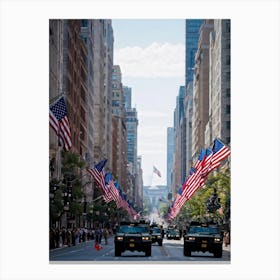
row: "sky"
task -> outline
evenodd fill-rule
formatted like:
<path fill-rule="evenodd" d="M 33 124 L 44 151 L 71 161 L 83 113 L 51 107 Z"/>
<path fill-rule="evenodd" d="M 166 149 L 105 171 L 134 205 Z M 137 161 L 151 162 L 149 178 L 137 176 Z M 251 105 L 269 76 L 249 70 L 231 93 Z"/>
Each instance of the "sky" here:
<path fill-rule="evenodd" d="M 167 127 L 173 126 L 173 115 L 176 104 L 176 97 L 179 91 L 179 87 L 184 85 L 185 67 L 185 19 L 119 19 L 112 22 L 114 37 L 114 64 L 120 66 L 122 74 L 122 81 L 124 85 L 132 88 L 132 106 L 137 109 L 139 122 L 138 129 L 138 153 L 142 158 L 143 180 L 145 185 L 166 185 L 167 151 Z M 153 171 L 153 165 L 161 172 L 161 177 L 157 176 Z"/>

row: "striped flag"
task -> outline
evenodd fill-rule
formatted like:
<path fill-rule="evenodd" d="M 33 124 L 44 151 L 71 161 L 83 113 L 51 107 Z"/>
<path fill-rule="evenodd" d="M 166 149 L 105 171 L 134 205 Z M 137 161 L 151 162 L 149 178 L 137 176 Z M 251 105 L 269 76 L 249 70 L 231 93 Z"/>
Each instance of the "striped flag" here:
<path fill-rule="evenodd" d="M 117 208 L 120 208 L 121 206 L 121 198 L 119 194 L 119 192 L 115 186 L 114 182 L 113 181 L 112 174 L 110 173 L 106 173 L 105 176 L 105 180 L 106 196 L 106 200 L 110 200 L 108 201 L 114 200 L 117 206 Z"/>
<path fill-rule="evenodd" d="M 213 151 L 209 148 L 207 148 L 206 151 L 205 157 L 204 161 L 202 165 L 201 175 L 203 178 L 207 176 L 209 173 L 209 169 L 211 164 L 211 160 L 213 153 Z"/>
<path fill-rule="evenodd" d="M 159 170 L 154 166 L 153 167 L 153 172 L 156 173 L 160 178 L 161 176 L 161 174 Z"/>
<path fill-rule="evenodd" d="M 182 186 L 182 193 L 180 189 L 179 189 L 178 193 L 173 203 L 168 210 L 168 219 L 174 219 L 177 215 L 185 202 L 189 200 L 199 188 L 203 186 L 209 174 L 218 167 L 219 167 L 222 161 L 230 155 L 230 149 L 224 145 L 221 140 L 215 138 L 212 150 L 208 147 L 206 150 L 202 149 L 198 158 L 198 160 L 192 168 L 191 168 L 189 176 Z"/>
<path fill-rule="evenodd" d="M 70 126 L 67 116 L 67 109 L 65 101 L 63 96 L 62 96 L 50 106 L 49 111 L 49 119 L 50 125 L 56 133 L 59 139 L 59 143 L 63 146 L 66 151 L 68 151 L 71 149 L 72 145 L 71 137 Z"/>
<path fill-rule="evenodd" d="M 227 158 L 230 154 L 230 149 L 223 144 L 221 140 L 215 138 L 212 150 L 213 151 L 213 155 L 212 155 L 209 169 L 209 173 L 211 172 L 220 166 L 222 161 Z"/>
<path fill-rule="evenodd" d="M 105 180 L 105 176 L 104 171 L 103 169 L 106 163 L 107 163 L 107 159 L 105 159 L 96 164 L 94 168 L 92 168 L 88 169 L 88 171 L 92 176 L 97 183 L 98 186 L 102 191 L 104 193 Z"/>

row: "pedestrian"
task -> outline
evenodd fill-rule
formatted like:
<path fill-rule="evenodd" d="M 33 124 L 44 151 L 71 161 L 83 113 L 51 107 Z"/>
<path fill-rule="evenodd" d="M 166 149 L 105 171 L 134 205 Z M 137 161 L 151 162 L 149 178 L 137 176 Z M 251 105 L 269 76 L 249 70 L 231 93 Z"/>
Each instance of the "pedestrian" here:
<path fill-rule="evenodd" d="M 225 234 L 224 239 L 224 243 L 226 248 L 230 243 L 230 233 L 228 230 Z"/>
<path fill-rule="evenodd" d="M 72 238 L 72 234 L 70 228 L 68 228 L 66 232 L 66 242 L 67 246 L 71 247 L 69 246 L 71 246 Z"/>
<path fill-rule="evenodd" d="M 71 232 L 72 245 L 75 246 L 76 244 L 76 237 L 75 239 L 76 228 L 73 228 Z"/>
<path fill-rule="evenodd" d="M 108 245 L 108 237 L 109 233 L 107 228 L 104 228 L 103 231 L 103 236 L 105 241 L 105 245 Z"/>
<path fill-rule="evenodd" d="M 57 227 L 55 230 L 55 247 L 58 248 L 60 247 L 60 231 Z"/>
<path fill-rule="evenodd" d="M 51 249 L 55 249 L 55 231 L 52 227 L 49 232 L 49 248 Z"/>
<path fill-rule="evenodd" d="M 100 228 L 98 228 L 100 227 L 96 228 L 95 233 L 95 244 L 94 246 L 96 250 L 98 250 L 102 249 L 102 246 L 100 245 L 101 243 L 102 233 Z"/>
<path fill-rule="evenodd" d="M 61 233 L 62 241 L 62 245 L 65 245 L 66 243 L 66 230 L 64 226 L 63 225 Z"/>
<path fill-rule="evenodd" d="M 75 231 L 75 243 L 76 245 L 79 244 L 80 240 L 80 230 L 77 228 Z"/>

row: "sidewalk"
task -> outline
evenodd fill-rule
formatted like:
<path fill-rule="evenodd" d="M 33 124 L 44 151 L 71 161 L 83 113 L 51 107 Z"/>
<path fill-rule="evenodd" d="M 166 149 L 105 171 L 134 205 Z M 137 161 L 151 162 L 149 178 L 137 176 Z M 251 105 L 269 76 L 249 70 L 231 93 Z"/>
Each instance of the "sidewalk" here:
<path fill-rule="evenodd" d="M 49 252 L 53 252 L 64 248 L 79 247 L 80 246 L 85 245 L 91 242 L 93 243 L 96 241 L 93 239 L 89 239 L 91 240 L 86 240 L 85 242 L 81 242 L 75 245 L 67 246 L 69 245 L 62 245 L 61 243 L 61 246 L 59 248 L 49 249 Z M 102 246 L 105 245 L 105 240 L 103 239 L 102 238 L 101 243 Z M 108 243 L 113 237 L 113 235 L 112 235 L 108 237 Z"/>
<path fill-rule="evenodd" d="M 230 252 L 231 250 L 231 245 L 227 245 L 226 247 L 223 243 L 223 250 Z"/>

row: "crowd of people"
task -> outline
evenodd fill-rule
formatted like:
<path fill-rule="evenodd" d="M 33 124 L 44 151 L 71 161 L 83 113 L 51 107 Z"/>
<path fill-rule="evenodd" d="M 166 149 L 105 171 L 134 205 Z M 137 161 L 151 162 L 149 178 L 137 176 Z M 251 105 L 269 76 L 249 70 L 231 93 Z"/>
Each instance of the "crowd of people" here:
<path fill-rule="evenodd" d="M 50 249 L 54 249 L 66 246 L 74 246 L 80 243 L 85 242 L 89 240 L 95 240 L 96 243 L 100 244 L 103 239 L 106 246 L 108 243 L 108 237 L 113 233 L 111 229 L 110 228 L 106 228 L 96 227 L 95 229 L 79 228 L 68 228 L 62 227 L 61 229 L 57 228 L 51 228 L 49 234 L 49 247 Z"/>

